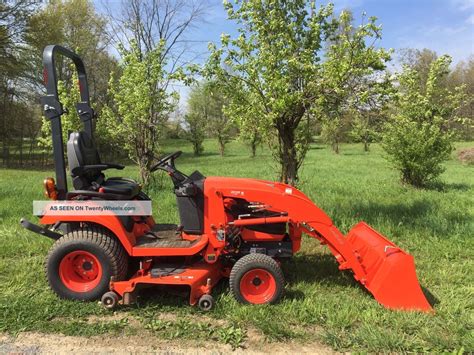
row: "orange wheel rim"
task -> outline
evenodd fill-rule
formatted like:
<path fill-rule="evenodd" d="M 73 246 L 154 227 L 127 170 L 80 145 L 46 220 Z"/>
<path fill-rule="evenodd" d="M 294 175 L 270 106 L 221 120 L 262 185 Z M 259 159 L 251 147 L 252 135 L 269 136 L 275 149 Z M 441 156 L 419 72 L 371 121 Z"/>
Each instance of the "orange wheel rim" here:
<path fill-rule="evenodd" d="M 69 290 L 76 292 L 87 292 L 92 290 L 99 285 L 102 275 L 102 267 L 96 256 L 89 252 L 80 250 L 71 252 L 62 259 L 59 266 L 59 275 L 62 282 Z"/>
<path fill-rule="evenodd" d="M 269 302 L 274 296 L 276 292 L 277 288 L 276 281 L 274 277 L 271 273 L 266 270 L 262 269 L 252 269 L 244 274 L 240 282 L 240 290 L 243 297 L 246 301 L 252 304 L 263 304 Z"/>

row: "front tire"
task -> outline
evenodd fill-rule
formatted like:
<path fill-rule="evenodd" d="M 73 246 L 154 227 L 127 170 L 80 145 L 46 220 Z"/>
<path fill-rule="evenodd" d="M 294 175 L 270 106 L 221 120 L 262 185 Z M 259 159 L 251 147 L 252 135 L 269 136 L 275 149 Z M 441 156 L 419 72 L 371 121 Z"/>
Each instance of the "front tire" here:
<path fill-rule="evenodd" d="M 100 299 L 103 294 L 109 290 L 109 283 L 112 276 L 116 280 L 125 279 L 128 268 L 128 256 L 119 241 L 108 230 L 91 226 L 75 230 L 65 235 L 56 241 L 46 259 L 46 272 L 49 284 L 52 289 L 60 298 L 86 301 Z"/>
<path fill-rule="evenodd" d="M 231 271 L 229 281 L 231 292 L 236 300 L 245 304 L 274 304 L 280 300 L 284 291 L 284 277 L 281 269 L 278 263 L 272 258 L 266 255 L 256 253 L 254 254 L 249 254 L 243 257 L 236 262 Z"/>

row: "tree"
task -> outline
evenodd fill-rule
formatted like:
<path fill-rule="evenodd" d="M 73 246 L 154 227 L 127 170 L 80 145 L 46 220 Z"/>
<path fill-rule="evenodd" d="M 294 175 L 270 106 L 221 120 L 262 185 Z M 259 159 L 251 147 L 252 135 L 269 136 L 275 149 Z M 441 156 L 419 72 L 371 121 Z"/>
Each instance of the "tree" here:
<path fill-rule="evenodd" d="M 315 110 L 322 123 L 322 137 L 331 146 L 335 153 L 339 153 L 339 144 L 345 137 L 354 115 L 367 118 L 366 112 L 372 107 L 383 105 L 387 98 L 390 81 L 385 73 L 387 63 L 390 59 L 390 53 L 382 49 L 377 49 L 373 46 L 381 37 L 381 28 L 375 24 L 376 18 L 370 17 L 366 25 L 355 26 L 353 16 L 350 11 L 345 10 L 339 15 L 337 30 L 330 36 L 322 71 L 325 94 L 320 96 L 318 105 Z M 370 38 L 371 44 L 367 44 Z"/>
<path fill-rule="evenodd" d="M 43 84 L 40 76 L 42 65 L 41 59 L 44 47 L 52 43 L 62 45 L 74 51 L 82 57 L 87 70 L 91 101 L 96 112 L 100 113 L 107 100 L 107 89 L 110 73 L 117 70 L 117 62 L 108 52 L 108 38 L 106 32 L 106 22 L 104 18 L 97 14 L 92 3 L 88 0 L 56 0 L 50 2 L 43 8 L 30 18 L 26 37 L 29 47 L 33 49 L 33 55 L 31 62 L 35 72 L 37 90 L 39 94 L 38 86 L 42 89 Z M 84 129 L 76 113 L 75 103 L 79 101 L 79 93 L 75 68 L 68 59 L 59 56 L 56 60 L 58 75 L 58 89 L 61 101 L 67 112 L 62 118 L 63 130 L 63 140 L 67 142 L 69 130 L 77 131 Z M 50 122 L 43 118 L 41 129 L 40 146 L 49 150 L 52 146 L 50 128 Z M 108 147 L 103 141 L 103 135 L 95 135 L 95 139 L 101 148 Z"/>
<path fill-rule="evenodd" d="M 460 138 L 471 140 L 473 135 L 474 109 L 474 56 L 472 56 L 463 61 L 458 62 L 449 75 L 445 77 L 440 81 L 440 85 L 446 88 L 454 89 L 459 86 L 464 85 L 466 86 L 467 99 L 464 103 L 459 112 L 460 116 L 465 118 L 464 122 L 451 122 L 451 128 L 455 129 Z M 421 88 L 426 91 L 426 85 L 430 70 L 430 66 L 438 57 L 436 52 L 426 48 L 421 50 L 417 49 L 405 49 L 401 51 L 401 55 L 400 62 L 416 71 L 419 75 Z"/>
<path fill-rule="evenodd" d="M 188 112 L 184 117 L 187 127 L 186 138 L 192 143 L 194 155 L 198 156 L 204 151 L 203 142 L 205 137 L 208 115 L 207 111 L 208 107 L 207 102 L 207 98 L 201 86 L 195 85 L 191 91 L 188 100 Z"/>
<path fill-rule="evenodd" d="M 437 53 L 434 51 L 426 48 L 420 49 L 406 48 L 400 50 L 400 62 L 403 66 L 407 66 L 419 73 L 420 83 L 421 86 L 426 89 L 426 85 L 430 71 L 431 65 L 438 57 Z"/>
<path fill-rule="evenodd" d="M 30 76 L 25 43 L 25 35 L 28 21 L 30 17 L 36 10 L 39 1 L 23 0 L 8 0 L 0 2 L 0 121 L 0 141 L 2 145 L 2 160 L 4 165 L 10 165 L 10 149 L 17 140 L 21 165 L 23 161 L 23 146 L 26 128 L 37 128 L 35 123 L 30 122 L 28 118 L 35 114 L 28 102 L 32 100 L 29 86 Z"/>
<path fill-rule="evenodd" d="M 342 112 L 334 112 L 334 115 L 321 115 L 320 119 L 322 124 L 321 125 L 321 135 L 322 141 L 330 145 L 334 153 L 339 154 L 340 150 L 340 143 L 344 141 L 346 137 L 349 125 L 350 117 Z"/>
<path fill-rule="evenodd" d="M 380 140 L 383 126 L 387 119 L 389 105 L 395 93 L 395 90 L 388 75 L 378 79 L 369 78 L 367 82 L 361 84 L 366 85 L 366 89 L 363 95 L 359 96 L 357 95 L 349 114 L 352 118 L 350 123 L 351 125 L 350 136 L 357 142 L 362 142 L 365 152 L 369 152 L 369 147 L 371 143 Z M 364 78 L 360 80 L 366 80 Z"/>
<path fill-rule="evenodd" d="M 402 181 L 417 187 L 423 187 L 438 177 L 445 170 L 441 163 L 448 158 L 453 149 L 454 132 L 450 127 L 452 121 L 459 121 L 458 111 L 465 99 L 464 87 L 457 87 L 452 90 L 447 88 L 443 83 L 449 73 L 451 58 L 445 55 L 438 58 L 431 63 L 426 82 L 421 81 L 419 72 L 407 66 L 398 77 L 399 85 L 399 90 L 396 101 L 393 106 L 393 114 L 390 121 L 386 124 L 383 139 L 383 147 L 387 153 L 390 160 L 400 172 Z"/>
<path fill-rule="evenodd" d="M 162 60 L 163 51 L 165 47 L 164 43 L 145 54 L 141 52 L 137 45 L 132 44 L 130 51 L 123 49 L 121 54 L 122 58 L 121 66 L 122 74 L 118 79 L 112 77 L 110 81 L 110 94 L 115 105 L 108 107 L 104 110 L 100 125 L 107 128 L 101 130 L 109 132 L 110 137 L 121 144 L 124 149 L 128 152 L 129 156 L 139 167 L 141 181 L 145 186 L 150 182 L 152 164 L 159 147 L 160 129 L 164 128 L 163 122 L 167 120 L 168 116 L 173 110 L 178 98 L 176 92 L 169 92 L 156 85 L 168 80 L 170 74 L 165 71 L 166 62 Z"/>
<path fill-rule="evenodd" d="M 26 69 L 25 62 L 22 57 L 24 53 L 24 41 L 26 28 L 29 18 L 36 8 L 38 1 L 23 0 L 9 1 L 0 1 L 0 77 L 4 79 L 6 75 L 11 75 L 16 76 L 21 73 Z"/>
<path fill-rule="evenodd" d="M 324 43 L 337 33 L 339 22 L 333 15 L 333 5 L 321 6 L 318 11 L 314 2 L 309 5 L 305 0 L 286 1 L 280 0 L 251 0 L 247 1 L 224 2 L 229 18 L 236 21 L 239 26 L 239 36 L 233 39 L 228 35 L 221 35 L 221 48 L 210 45 L 211 55 L 207 63 L 205 73 L 217 81 L 229 103 L 225 107 L 224 112 L 240 125 L 241 132 L 256 127 L 271 146 L 274 156 L 280 165 L 280 180 L 295 185 L 298 180 L 298 171 L 303 161 L 308 148 L 310 136 L 308 129 L 302 129 L 304 125 L 311 117 L 317 106 L 321 109 L 321 105 L 337 92 L 332 80 L 328 90 L 326 86 L 330 73 L 340 78 L 333 65 L 324 65 L 321 58 L 324 53 Z M 361 45 L 365 40 L 378 35 L 380 30 L 375 24 L 375 19 L 371 18 L 359 31 L 361 39 L 356 43 Z M 386 56 L 373 48 L 367 48 L 375 59 Z M 339 51 L 345 64 L 350 62 L 344 57 L 348 51 Z M 333 100 L 333 112 L 340 100 Z"/>
<path fill-rule="evenodd" d="M 184 116 L 184 119 L 187 125 L 187 129 L 185 135 L 186 139 L 192 143 L 194 156 L 200 156 L 204 151 L 203 143 L 205 136 L 205 126 L 203 121 L 203 117 L 195 113 L 189 113 Z"/>
<path fill-rule="evenodd" d="M 203 92 L 206 102 L 207 107 L 206 109 L 207 127 L 209 134 L 217 139 L 220 155 L 224 156 L 226 144 L 231 140 L 231 132 L 233 125 L 231 119 L 224 111 L 225 99 L 219 89 L 219 86 L 214 82 L 206 82 L 203 86 Z"/>
<path fill-rule="evenodd" d="M 202 0 L 122 0 L 119 11 L 117 11 L 115 2 L 108 6 L 109 26 L 109 33 L 117 47 L 129 50 L 133 47 L 142 55 L 154 50 L 159 46 L 163 46 L 159 60 L 167 62 L 167 71 L 171 74 L 179 72 L 193 60 L 188 55 L 194 52 L 190 50 L 186 36 L 189 30 L 206 15 Z M 173 78 L 169 76 L 168 81 L 160 84 L 167 87 Z"/>
<path fill-rule="evenodd" d="M 178 95 L 176 91 L 170 89 L 170 83 L 179 80 L 189 83 L 191 79 L 183 75 L 183 56 L 188 52 L 182 45 L 186 33 L 203 13 L 200 3 L 182 0 L 176 1 L 132 0 L 122 2 L 121 16 L 115 16 L 113 11 L 109 11 L 110 22 L 110 34 L 113 38 L 121 56 L 121 67 L 123 73 L 119 80 L 110 80 L 110 90 L 112 99 L 100 125 L 102 131 L 108 131 L 105 135 L 115 140 L 115 144 L 123 144 L 132 159 L 139 165 L 141 181 L 146 185 L 150 181 L 153 158 L 159 148 L 159 140 L 167 129 L 166 123 L 175 106 Z"/>
<path fill-rule="evenodd" d="M 350 136 L 354 139 L 355 142 L 362 142 L 364 151 L 367 152 L 369 151 L 370 144 L 380 139 L 380 137 L 385 116 L 384 112 L 380 110 L 369 110 L 361 112 L 354 111 L 351 126 Z"/>
<path fill-rule="evenodd" d="M 65 112 L 61 117 L 63 142 L 67 142 L 69 137 L 68 136 L 69 132 L 74 131 L 80 131 L 83 129 L 83 125 L 76 112 L 76 103 L 80 101 L 79 82 L 77 75 L 75 72 L 72 77 L 73 86 L 67 87 L 64 81 L 58 81 L 58 96 Z M 43 149 L 52 150 L 51 126 L 47 118 L 42 117 L 41 136 L 39 139 L 39 144 Z M 74 67 L 71 63 L 71 71 Z"/>
<path fill-rule="evenodd" d="M 447 82 L 448 87 L 452 89 L 456 88 L 457 86 L 464 85 L 466 88 L 467 99 L 460 109 L 460 116 L 465 118 L 463 124 L 456 122 L 453 123 L 453 127 L 460 133 L 460 137 L 466 140 L 471 140 L 474 136 L 474 55 L 472 55 L 465 61 L 459 62 L 449 76 Z"/>
<path fill-rule="evenodd" d="M 251 156 L 253 159 L 256 155 L 257 147 L 261 144 L 262 140 L 262 136 L 257 128 L 252 128 L 254 129 L 249 128 L 249 129 L 242 131 L 240 131 L 239 136 L 239 138 L 245 142 L 250 148 L 251 152 Z"/>
<path fill-rule="evenodd" d="M 184 116 L 188 126 L 188 139 L 193 143 L 195 155 L 202 153 L 202 143 L 206 134 L 217 139 L 220 155 L 223 156 L 225 151 L 225 145 L 229 142 L 231 135 L 232 123 L 230 119 L 224 114 L 223 110 L 225 99 L 218 90 L 218 86 L 214 83 L 209 81 L 194 86 L 190 94 L 188 102 L 188 115 Z"/>
<path fill-rule="evenodd" d="M 91 99 L 98 113 L 107 99 L 107 89 L 110 72 L 117 69 L 117 61 L 108 53 L 109 45 L 109 40 L 106 30 L 106 19 L 95 11 L 93 4 L 90 0 L 55 0 L 50 2 L 30 19 L 27 37 L 28 44 L 33 50 L 32 55 L 38 84 L 42 85 L 42 65 L 41 60 L 44 47 L 50 44 L 59 44 L 64 46 L 80 55 L 83 60 L 87 70 Z M 74 72 L 74 67 L 70 66 L 68 61 L 59 56 L 57 60 L 58 74 L 59 79 L 64 81 L 64 85 L 69 89 L 72 84 L 72 76 Z"/>

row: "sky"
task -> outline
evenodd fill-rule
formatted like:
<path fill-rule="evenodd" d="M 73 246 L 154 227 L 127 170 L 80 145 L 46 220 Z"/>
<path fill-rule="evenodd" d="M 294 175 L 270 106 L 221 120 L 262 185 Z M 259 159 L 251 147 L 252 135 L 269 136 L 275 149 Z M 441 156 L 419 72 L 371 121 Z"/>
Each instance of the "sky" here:
<path fill-rule="evenodd" d="M 384 47 L 397 49 L 406 48 L 430 48 L 441 54 L 451 54 L 455 63 L 467 58 L 470 54 L 474 54 L 474 0 L 334 0 L 336 13 L 347 8 L 352 10 L 356 20 L 360 19 L 364 11 L 370 16 L 376 16 L 383 29 L 382 39 L 379 44 Z M 202 23 L 190 33 L 193 39 L 207 42 L 211 41 L 218 42 L 221 32 L 234 34 L 236 30 L 235 24 L 227 19 L 220 0 L 211 0 L 205 23 Z M 206 43 L 202 44 L 202 51 L 206 52 Z M 318 1 L 317 4 L 324 4 L 328 1 Z"/>
<path fill-rule="evenodd" d="M 382 38 L 378 45 L 387 48 L 398 50 L 405 48 L 431 49 L 440 54 L 448 54 L 452 56 L 454 64 L 467 59 L 470 55 L 474 55 L 474 0 L 334 0 L 335 12 L 338 13 L 345 9 L 351 9 L 356 20 L 360 20 L 364 12 L 369 16 L 377 16 L 378 24 L 382 25 Z M 207 0 L 206 17 L 189 31 L 186 37 L 190 42 L 190 57 L 195 62 L 203 62 L 207 56 L 207 42 L 219 43 L 221 33 L 236 34 L 236 26 L 234 22 L 227 20 L 227 15 L 220 0 Z M 180 92 L 183 100 L 187 95 L 187 89 L 177 84 L 175 89 Z M 94 0 L 99 13 L 103 11 L 104 0 Z M 109 4 L 118 5 L 121 0 L 108 0 Z M 318 5 L 327 3 L 330 1 L 317 1 Z"/>

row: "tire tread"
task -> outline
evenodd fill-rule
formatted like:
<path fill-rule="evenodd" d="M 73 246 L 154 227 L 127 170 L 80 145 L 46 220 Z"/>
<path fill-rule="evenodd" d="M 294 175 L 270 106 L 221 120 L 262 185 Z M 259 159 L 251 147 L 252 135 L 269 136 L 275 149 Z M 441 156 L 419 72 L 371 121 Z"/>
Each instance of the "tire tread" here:
<path fill-rule="evenodd" d="M 284 276 L 280 266 L 274 259 L 264 254 L 256 253 L 248 254 L 238 260 L 232 268 L 229 279 L 229 282 L 231 293 L 236 300 L 241 303 L 248 303 L 243 297 L 240 292 L 240 280 L 245 273 L 254 268 L 265 268 L 273 274 L 277 285 L 277 291 L 275 296 L 268 303 L 272 304 L 277 303 L 284 293 Z"/>
<path fill-rule="evenodd" d="M 46 257 L 45 268 L 46 273 L 51 288 L 62 298 L 69 298 L 55 291 L 49 279 L 52 274 L 56 274 L 52 270 L 48 270 L 49 260 L 64 247 L 69 243 L 78 242 L 83 242 L 94 245 L 102 250 L 109 260 L 111 267 L 112 276 L 118 281 L 126 278 L 128 269 L 128 255 L 119 241 L 109 230 L 95 225 L 87 225 L 76 229 L 64 235 L 56 241 Z M 85 299 L 95 299 L 101 296 L 90 298 L 85 296 Z"/>

